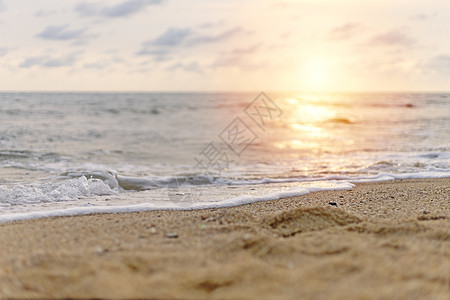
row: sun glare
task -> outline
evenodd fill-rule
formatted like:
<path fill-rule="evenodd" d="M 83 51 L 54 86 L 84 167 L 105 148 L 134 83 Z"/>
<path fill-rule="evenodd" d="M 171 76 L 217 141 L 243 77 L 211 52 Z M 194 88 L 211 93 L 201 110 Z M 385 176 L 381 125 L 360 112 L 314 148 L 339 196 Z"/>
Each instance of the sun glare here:
<path fill-rule="evenodd" d="M 320 58 L 317 57 L 306 60 L 302 67 L 301 76 L 302 80 L 302 84 L 307 90 L 314 91 L 324 91 L 330 88 L 331 83 L 332 65 L 330 59 L 324 58 Z"/>
<path fill-rule="evenodd" d="M 321 149 L 322 141 L 326 139 L 329 135 L 328 129 L 322 125 L 327 122 L 327 121 L 336 117 L 336 112 L 330 108 L 320 104 L 320 100 L 317 95 L 312 95 L 304 94 L 298 98 L 286 98 L 284 108 L 286 112 L 287 116 L 285 117 L 289 124 L 290 132 L 292 135 L 290 139 L 285 140 L 274 143 L 274 146 L 280 149 Z"/>
<path fill-rule="evenodd" d="M 300 120 L 304 124 L 313 124 L 323 122 L 327 120 L 335 117 L 335 112 L 325 107 L 320 106 L 311 104 L 298 103 L 297 105 L 292 105 L 292 112 L 293 120 Z"/>

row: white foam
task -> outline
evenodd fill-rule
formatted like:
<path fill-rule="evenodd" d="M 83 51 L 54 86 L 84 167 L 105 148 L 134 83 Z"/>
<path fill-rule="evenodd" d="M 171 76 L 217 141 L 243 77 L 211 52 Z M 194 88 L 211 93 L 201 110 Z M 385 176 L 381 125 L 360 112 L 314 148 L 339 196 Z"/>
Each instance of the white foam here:
<path fill-rule="evenodd" d="M 24 205 L 36 203 L 45 203 L 61 201 L 69 201 L 78 199 L 82 197 L 88 197 L 98 195 L 111 195 L 117 193 L 117 189 L 113 189 L 106 183 L 100 179 L 92 178 L 88 179 L 84 176 L 79 177 L 79 178 L 66 180 L 61 182 L 53 183 L 48 183 L 37 185 L 17 185 L 11 188 L 2 187 L 0 186 L 0 204 L 19 205 Z"/>
<path fill-rule="evenodd" d="M 132 205 L 114 206 L 93 206 L 77 207 L 57 210 L 7 214 L 0 215 L 0 223 L 35 219 L 40 218 L 57 217 L 83 215 L 102 213 L 124 213 L 157 210 L 187 210 L 208 209 L 229 207 L 242 205 L 257 202 L 273 200 L 277 200 L 283 198 L 299 196 L 318 191 L 331 190 L 340 190 L 351 189 L 354 185 L 348 182 L 331 182 L 325 185 L 314 187 L 295 187 L 285 191 L 275 192 L 262 195 L 242 195 L 219 202 L 198 202 L 188 206 L 181 206 L 177 203 L 168 201 L 164 203 L 144 203 Z"/>
<path fill-rule="evenodd" d="M 252 184 L 256 185 L 261 184 L 275 183 L 298 182 L 330 181 L 333 180 L 343 180 L 354 183 L 361 182 L 372 182 L 387 181 L 399 179 L 403 179 L 444 178 L 450 177 L 450 169 L 436 170 L 437 171 L 430 172 L 408 173 L 393 174 L 389 173 L 380 173 L 376 175 L 368 176 L 356 176 L 334 175 L 326 176 L 322 177 L 296 178 L 264 178 L 256 180 L 226 180 L 225 183 L 231 185 L 247 185 Z"/>
<path fill-rule="evenodd" d="M 345 180 L 351 182 L 369 182 L 386 181 L 398 179 L 402 179 L 441 178 L 450 177 L 450 169 L 431 168 L 433 170 L 414 173 L 401 173 L 397 174 L 387 173 L 380 173 L 376 175 L 358 176 L 334 175 L 319 177 L 297 177 L 275 178 L 245 179 L 231 179 L 222 177 L 214 178 L 212 176 L 199 174 L 190 176 L 154 176 L 150 178 L 127 177 L 125 176 L 115 175 L 118 186 L 126 190 L 144 190 L 156 188 L 163 188 L 172 185 L 176 186 L 176 181 L 180 182 L 185 180 L 187 184 L 198 186 L 199 185 L 258 185 L 276 183 L 309 182 L 339 180 Z"/>
<path fill-rule="evenodd" d="M 298 196 L 318 191 L 351 189 L 355 183 L 389 181 L 403 179 L 446 178 L 450 177 L 450 170 L 431 172 L 395 174 L 383 173 L 371 176 L 360 176 L 356 177 L 336 175 L 319 178 L 288 178 L 274 179 L 266 178 L 258 180 L 245 180 L 231 181 L 221 185 L 209 185 L 197 187 L 197 189 L 209 190 L 203 194 L 204 201 L 200 200 L 189 203 L 177 203 L 176 199 L 167 198 L 168 190 L 163 188 L 134 193 L 120 193 L 99 179 L 82 177 L 51 185 L 46 184 L 38 187 L 27 186 L 5 191 L 0 188 L 0 204 L 8 209 L 12 205 L 21 205 L 28 206 L 28 204 L 53 202 L 56 206 L 63 200 L 69 206 L 75 206 L 62 209 L 50 209 L 46 207 L 40 211 L 34 211 L 7 213 L 0 215 L 0 223 L 5 222 L 51 217 L 83 215 L 101 213 L 113 213 L 134 212 L 156 210 L 187 210 L 219 208 L 237 206 L 262 201 L 275 200 L 283 198 Z M 108 201 L 106 207 L 100 199 L 91 197 L 97 195 L 115 195 L 120 201 Z M 77 201 L 69 201 L 78 199 L 88 196 L 89 203 Z M 187 185 L 180 190 L 181 195 L 193 186 Z M 131 177 L 124 180 L 134 182 Z M 231 189 L 232 185 L 241 189 Z"/>
<path fill-rule="evenodd" d="M 429 172 L 413 173 L 393 174 L 385 173 L 381 173 L 375 176 L 360 177 L 353 179 L 346 179 L 354 183 L 363 182 L 375 182 L 386 181 L 406 179 L 424 179 L 428 178 L 431 179 L 446 178 L 450 177 L 450 173 L 449 169 L 444 171 Z"/>

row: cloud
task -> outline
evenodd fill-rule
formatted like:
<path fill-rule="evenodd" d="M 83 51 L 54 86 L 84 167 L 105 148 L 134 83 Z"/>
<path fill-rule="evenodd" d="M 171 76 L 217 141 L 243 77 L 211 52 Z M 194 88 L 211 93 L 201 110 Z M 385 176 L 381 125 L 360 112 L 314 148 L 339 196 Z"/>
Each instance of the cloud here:
<path fill-rule="evenodd" d="M 89 17 L 100 15 L 102 15 L 102 12 L 103 8 L 97 3 L 88 3 L 84 2 L 77 5 L 76 4 L 75 11 L 77 11 L 80 15 L 84 16 Z"/>
<path fill-rule="evenodd" d="M 166 46 L 176 46 L 182 43 L 188 36 L 192 34 L 192 31 L 189 29 L 173 28 L 169 28 L 168 30 L 161 35 L 155 39 L 144 43 L 145 45 Z"/>
<path fill-rule="evenodd" d="M 227 68 L 237 68 L 241 70 L 250 71 L 252 71 L 262 69 L 266 66 L 264 63 L 256 63 L 249 60 L 248 57 L 236 55 L 225 55 L 217 58 L 210 66 L 210 67 L 214 69 Z"/>
<path fill-rule="evenodd" d="M 6 6 L 4 4 L 2 0 L 0 0 L 0 12 L 6 10 Z"/>
<path fill-rule="evenodd" d="M 139 55 L 152 56 L 155 61 L 166 61 L 171 59 L 170 54 L 175 51 L 181 46 L 186 46 L 186 47 L 219 42 L 230 38 L 242 30 L 241 28 L 237 28 L 225 31 L 216 35 L 195 35 L 194 31 L 188 28 L 170 28 L 162 34 L 154 39 L 144 42 L 143 47 L 140 51 L 135 54 Z M 188 69 L 185 65 L 183 68 L 187 70 Z"/>
<path fill-rule="evenodd" d="M 21 68 L 30 68 L 36 66 L 40 66 L 48 68 L 56 68 L 60 67 L 71 66 L 78 61 L 78 57 L 79 53 L 73 53 L 66 56 L 56 58 L 44 55 L 40 56 L 36 56 L 30 57 L 24 60 L 19 66 Z"/>
<path fill-rule="evenodd" d="M 190 46 L 196 46 L 202 44 L 206 44 L 219 42 L 230 38 L 241 32 L 242 32 L 242 28 L 238 27 L 237 28 L 231 29 L 216 35 L 201 35 L 193 38 L 188 41 L 187 45 Z"/>
<path fill-rule="evenodd" d="M 105 62 L 96 62 L 94 63 L 88 63 L 83 65 L 84 68 L 88 69 L 103 70 L 109 67 L 109 63 Z"/>
<path fill-rule="evenodd" d="M 279 1 L 281 2 L 276 2 L 271 5 L 276 8 L 288 9 L 292 7 L 292 3 L 288 3 L 284 1 Z"/>
<path fill-rule="evenodd" d="M 98 59 L 92 60 L 83 64 L 83 68 L 88 69 L 92 69 L 100 71 L 103 70 L 107 69 L 111 70 L 116 65 L 125 63 L 125 60 L 122 58 L 117 56 L 113 56 L 108 58 L 102 59 Z M 109 53 L 104 53 L 107 54 Z"/>
<path fill-rule="evenodd" d="M 212 28 L 222 26 L 226 23 L 222 20 L 215 22 L 209 22 L 203 23 L 200 25 L 198 26 L 201 28 Z"/>
<path fill-rule="evenodd" d="M 349 39 L 353 37 L 362 30 L 362 25 L 358 23 L 346 23 L 342 25 L 334 28 L 330 31 L 329 35 L 331 39 L 338 40 L 344 40 Z"/>
<path fill-rule="evenodd" d="M 242 57 L 233 55 L 228 55 L 230 56 L 221 56 L 217 58 L 211 66 L 213 68 L 232 67 L 239 67 L 243 62 L 243 61 Z"/>
<path fill-rule="evenodd" d="M 429 14 L 423 13 L 419 13 L 421 14 L 417 14 L 410 17 L 410 19 L 415 20 L 424 21 L 429 20 L 434 18 L 439 14 L 435 13 L 431 13 Z"/>
<path fill-rule="evenodd" d="M 415 44 L 416 44 L 416 40 L 401 31 L 392 30 L 375 36 L 371 39 L 369 40 L 368 44 L 371 46 L 411 46 Z"/>
<path fill-rule="evenodd" d="M 450 75 L 450 55 L 445 54 L 441 54 L 431 58 L 429 61 L 424 64 L 421 65 L 422 69 L 430 70 L 439 73 Z"/>
<path fill-rule="evenodd" d="M 165 0 L 129 0 L 117 4 L 112 6 L 104 6 L 98 3 L 91 3 L 83 2 L 78 4 L 74 9 L 81 15 L 87 17 L 99 17 L 114 18 L 130 16 L 139 12 L 148 6 L 152 5 L 156 5 L 161 3 Z"/>
<path fill-rule="evenodd" d="M 194 33 L 191 29 L 187 28 L 169 28 L 166 32 L 154 39 L 144 43 L 145 46 L 160 46 L 173 47 L 178 46 L 182 44 L 186 41 L 185 45 L 190 46 L 195 46 L 201 44 L 213 43 L 222 41 L 231 37 L 242 31 L 242 28 L 236 28 L 225 31 L 216 35 L 200 35 L 193 36 Z M 194 37 L 189 38 L 190 36 Z"/>
<path fill-rule="evenodd" d="M 170 56 L 171 52 L 171 49 L 163 48 L 152 49 L 147 47 L 144 47 L 143 49 L 138 52 L 137 51 L 137 55 L 146 56 L 152 56 L 155 61 L 165 61 L 170 60 L 169 54 Z"/>
<path fill-rule="evenodd" d="M 9 48 L 0 48 L 0 58 L 1 58 L 9 53 L 11 49 Z"/>
<path fill-rule="evenodd" d="M 192 62 L 188 64 L 178 63 L 177 63 L 167 68 L 168 71 L 172 71 L 181 70 L 186 72 L 201 73 L 202 73 L 202 69 L 197 62 Z"/>
<path fill-rule="evenodd" d="M 41 33 L 37 34 L 37 37 L 50 40 L 66 40 L 77 39 L 82 37 L 86 29 L 70 30 L 67 25 L 57 26 L 50 25 L 52 26 L 47 26 Z"/>
<path fill-rule="evenodd" d="M 43 17 L 56 14 L 58 12 L 55 10 L 39 10 L 41 11 L 37 11 L 34 16 L 37 17 Z"/>
<path fill-rule="evenodd" d="M 261 44 L 255 44 L 249 46 L 245 48 L 236 48 L 231 51 L 227 53 L 223 53 L 215 60 L 211 66 L 213 69 L 222 68 L 236 67 L 244 70 L 255 70 L 260 68 L 260 65 L 252 63 L 252 59 L 256 56 L 253 55 L 261 48 Z"/>
<path fill-rule="evenodd" d="M 231 54 L 235 55 L 239 55 L 252 54 L 256 52 L 256 51 L 260 49 L 261 45 L 260 43 L 249 46 L 250 47 L 245 48 L 236 48 L 233 50 L 232 50 Z"/>

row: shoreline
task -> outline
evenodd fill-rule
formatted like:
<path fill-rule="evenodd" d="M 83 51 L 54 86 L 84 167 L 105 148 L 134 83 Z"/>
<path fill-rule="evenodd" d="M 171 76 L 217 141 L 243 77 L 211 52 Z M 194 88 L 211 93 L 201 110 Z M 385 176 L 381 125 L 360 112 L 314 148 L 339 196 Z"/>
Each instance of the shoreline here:
<path fill-rule="evenodd" d="M 356 184 L 373 183 L 378 183 L 408 180 L 424 180 L 445 179 L 450 177 L 432 177 L 418 178 L 407 176 L 384 175 L 379 178 L 351 180 L 342 179 L 337 181 L 335 186 L 327 188 L 305 187 L 300 186 L 302 183 L 315 182 L 319 183 L 327 181 L 322 180 L 312 181 L 299 181 L 299 188 L 304 190 L 293 191 L 290 189 L 283 191 L 272 193 L 264 193 L 260 195 L 242 198 L 238 196 L 227 198 L 226 201 L 220 203 L 216 202 L 203 202 L 195 203 L 192 207 L 186 208 L 175 205 L 174 206 L 158 207 L 145 202 L 137 204 L 127 205 L 97 206 L 77 206 L 66 208 L 50 210 L 41 210 L 25 212 L 16 212 L 0 214 L 0 224 L 4 224 L 13 222 L 28 221 L 39 219 L 64 217 L 85 216 L 100 214 L 134 213 L 154 211 L 185 211 L 211 209 L 218 209 L 234 207 L 260 202 L 273 201 L 301 196 L 322 191 L 328 191 L 351 190 Z M 276 182 L 272 182 L 268 184 L 273 184 Z"/>
<path fill-rule="evenodd" d="M 367 298 L 374 299 L 448 299 L 450 278 L 450 178 L 436 179 L 413 179 L 366 183 L 357 183 L 352 190 L 320 191 L 296 197 L 252 203 L 234 207 L 196 210 L 172 210 L 56 217 L 0 223 L 0 298 L 84 298 L 88 297 L 115 298 L 252 299 L 256 298 L 355 299 Z"/>

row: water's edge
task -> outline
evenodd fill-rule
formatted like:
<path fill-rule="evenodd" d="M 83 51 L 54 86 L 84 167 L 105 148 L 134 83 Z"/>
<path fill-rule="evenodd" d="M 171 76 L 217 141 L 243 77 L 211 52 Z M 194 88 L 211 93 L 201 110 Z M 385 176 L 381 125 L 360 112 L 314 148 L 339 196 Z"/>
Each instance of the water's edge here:
<path fill-rule="evenodd" d="M 189 210 L 214 209 L 240 206 L 257 202 L 261 202 L 275 200 L 300 196 L 315 192 L 324 191 L 335 191 L 352 189 L 357 183 L 375 183 L 399 180 L 406 180 L 435 179 L 450 178 L 450 172 L 438 174 L 383 174 L 373 177 L 360 178 L 344 181 L 326 181 L 327 187 L 316 186 L 304 187 L 298 186 L 283 191 L 268 193 L 260 196 L 242 195 L 224 200 L 219 202 L 210 202 L 194 203 L 188 206 L 178 203 L 170 202 L 164 205 L 159 205 L 148 203 L 143 203 L 131 205 L 111 206 L 103 206 L 75 207 L 64 209 L 46 211 L 6 214 L 0 215 L 0 223 L 7 223 L 19 221 L 25 221 L 44 218 L 65 217 L 100 214 L 132 213 L 149 211 L 174 210 L 184 211 Z"/>

